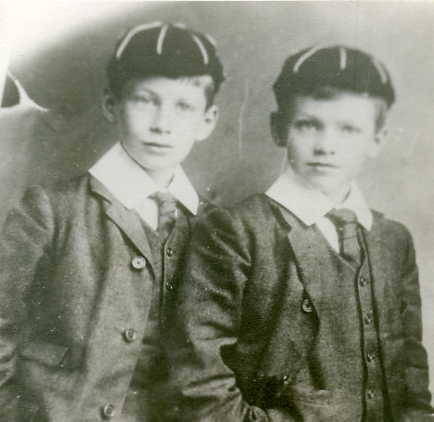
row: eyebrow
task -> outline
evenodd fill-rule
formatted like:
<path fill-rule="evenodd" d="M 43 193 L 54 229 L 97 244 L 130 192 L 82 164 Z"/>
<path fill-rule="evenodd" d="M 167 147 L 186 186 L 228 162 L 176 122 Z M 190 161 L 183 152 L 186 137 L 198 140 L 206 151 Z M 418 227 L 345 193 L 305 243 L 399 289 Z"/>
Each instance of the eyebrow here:
<path fill-rule="evenodd" d="M 158 96 L 158 94 L 152 90 L 148 88 L 144 87 L 142 87 L 130 92 L 130 95 L 134 95 L 149 94 L 153 96 Z"/>
<path fill-rule="evenodd" d="M 305 112 L 303 112 L 297 115 L 294 112 L 293 115 L 293 119 L 297 120 L 297 119 L 301 120 L 305 119 L 306 120 L 313 120 L 320 121 L 321 119 L 315 116 Z"/>
<path fill-rule="evenodd" d="M 346 119 L 342 119 L 337 121 L 337 123 L 341 125 L 350 125 L 356 127 L 360 127 L 360 125 L 352 120 Z"/>

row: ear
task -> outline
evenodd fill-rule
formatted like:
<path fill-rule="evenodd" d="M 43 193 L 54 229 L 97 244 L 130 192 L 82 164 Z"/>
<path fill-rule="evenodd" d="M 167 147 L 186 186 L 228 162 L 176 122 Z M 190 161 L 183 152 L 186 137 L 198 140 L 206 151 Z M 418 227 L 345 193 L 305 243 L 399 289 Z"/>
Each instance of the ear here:
<path fill-rule="evenodd" d="M 114 95 L 109 89 L 105 89 L 103 96 L 102 102 L 102 106 L 103 114 L 105 118 L 108 122 L 113 123 L 116 121 L 116 114 L 115 109 L 116 101 L 117 101 Z"/>
<path fill-rule="evenodd" d="M 288 140 L 288 125 L 287 120 L 283 114 L 283 113 L 279 111 L 275 111 L 270 114 L 270 123 L 271 133 L 274 141 L 277 146 L 282 147 L 286 147 Z"/>
<path fill-rule="evenodd" d="M 197 142 L 200 142 L 208 138 L 214 129 L 218 120 L 219 116 L 219 109 L 217 105 L 213 105 L 208 107 L 204 114 L 202 123 L 200 126 L 196 139 Z"/>
<path fill-rule="evenodd" d="M 388 129 L 386 125 L 383 125 L 381 129 L 377 130 L 375 134 L 373 142 L 370 149 L 369 154 L 370 158 L 374 158 L 378 156 L 382 149 L 385 143 L 388 132 Z"/>

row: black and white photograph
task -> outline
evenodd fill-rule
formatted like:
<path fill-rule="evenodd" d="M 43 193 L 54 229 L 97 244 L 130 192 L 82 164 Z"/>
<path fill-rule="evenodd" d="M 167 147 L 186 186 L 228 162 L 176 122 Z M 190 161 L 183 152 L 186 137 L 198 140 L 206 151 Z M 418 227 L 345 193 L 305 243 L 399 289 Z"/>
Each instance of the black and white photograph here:
<path fill-rule="evenodd" d="M 0 422 L 434 422 L 434 116 L 434 3 L 430 1 L 5 1 L 0 1 L 0 286 Z"/>

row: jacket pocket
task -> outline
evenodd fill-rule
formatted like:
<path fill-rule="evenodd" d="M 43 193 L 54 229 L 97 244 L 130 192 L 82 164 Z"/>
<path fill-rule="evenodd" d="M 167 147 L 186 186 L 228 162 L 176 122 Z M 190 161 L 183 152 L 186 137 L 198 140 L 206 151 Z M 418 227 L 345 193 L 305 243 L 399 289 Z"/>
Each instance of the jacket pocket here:
<path fill-rule="evenodd" d="M 25 402 L 21 401 L 19 404 L 19 416 L 18 421 L 21 422 L 38 422 L 39 417 L 38 419 L 37 417 L 40 407 L 36 403 L 32 402 Z"/>
<path fill-rule="evenodd" d="M 35 361 L 47 366 L 52 367 L 71 369 L 77 368 L 80 364 L 82 356 L 82 348 L 75 346 L 69 347 L 41 341 L 30 341 L 23 344 L 20 348 L 19 354 L 24 359 Z"/>
<path fill-rule="evenodd" d="M 354 414 L 354 407 L 352 401 L 347 398 L 346 393 L 341 391 L 315 390 L 309 386 L 297 385 L 292 385 L 288 391 L 288 404 L 304 422 L 333 422 L 337 420 L 344 422 L 352 422 L 356 420 L 360 420 L 361 415 Z"/>

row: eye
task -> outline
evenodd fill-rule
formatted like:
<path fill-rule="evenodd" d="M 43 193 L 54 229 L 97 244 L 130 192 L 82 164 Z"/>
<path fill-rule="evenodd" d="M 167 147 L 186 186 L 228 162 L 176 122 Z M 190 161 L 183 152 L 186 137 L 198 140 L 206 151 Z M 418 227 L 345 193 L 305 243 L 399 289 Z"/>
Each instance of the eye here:
<path fill-rule="evenodd" d="M 294 122 L 294 127 L 297 129 L 301 131 L 312 131 L 319 130 L 320 128 L 320 124 L 316 121 L 312 119 L 299 119 Z"/>
<path fill-rule="evenodd" d="M 179 110 L 184 111 L 192 111 L 194 110 L 194 106 L 191 104 L 185 101 L 178 101 L 176 105 Z"/>
<path fill-rule="evenodd" d="M 357 127 L 353 125 L 347 124 L 345 124 L 341 126 L 341 131 L 347 134 L 357 134 L 361 132 L 360 128 Z"/>
<path fill-rule="evenodd" d="M 146 105 L 150 104 L 155 105 L 157 104 L 157 100 L 152 95 L 144 93 L 145 94 L 137 94 L 133 96 L 132 97 L 132 101 L 138 104 L 139 105 Z"/>

